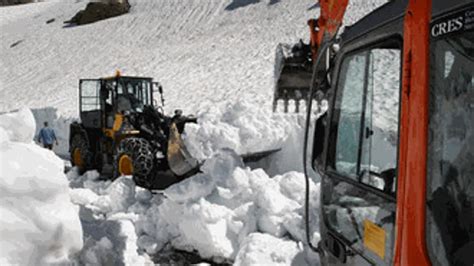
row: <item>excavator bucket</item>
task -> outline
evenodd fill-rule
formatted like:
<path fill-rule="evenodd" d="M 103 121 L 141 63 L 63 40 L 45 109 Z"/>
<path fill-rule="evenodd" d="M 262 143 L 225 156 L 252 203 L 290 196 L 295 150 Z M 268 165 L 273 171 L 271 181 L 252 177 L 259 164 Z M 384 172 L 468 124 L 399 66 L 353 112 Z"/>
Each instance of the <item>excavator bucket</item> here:
<path fill-rule="evenodd" d="M 301 103 L 307 104 L 308 97 L 310 89 L 310 85 L 312 76 L 312 62 L 311 49 L 310 45 L 303 43 L 300 39 L 300 42 L 292 46 L 287 44 L 278 44 L 276 52 L 275 74 L 276 80 L 273 103 L 273 111 L 276 112 L 279 102 L 283 102 L 284 107 L 283 109 L 286 114 L 289 110 L 290 100 L 293 100 L 295 105 L 295 112 L 299 112 Z"/>

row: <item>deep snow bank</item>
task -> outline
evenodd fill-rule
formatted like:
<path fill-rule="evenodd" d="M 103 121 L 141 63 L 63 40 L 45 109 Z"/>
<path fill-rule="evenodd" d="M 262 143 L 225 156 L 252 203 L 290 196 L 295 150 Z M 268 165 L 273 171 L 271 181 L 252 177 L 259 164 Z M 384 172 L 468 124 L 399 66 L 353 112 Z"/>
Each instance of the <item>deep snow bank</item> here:
<path fill-rule="evenodd" d="M 231 151 L 221 151 L 205 163 L 202 169 L 203 173 L 195 176 L 169 188 L 164 193 L 166 197 L 161 205 L 147 211 L 146 215 L 154 218 L 158 232 L 147 232 L 147 226 L 143 226 L 143 233 L 161 241 L 164 233 L 174 246 L 181 249 L 196 250 L 204 257 L 219 257 L 233 260 L 247 237 L 251 232 L 260 232 L 272 235 L 279 238 L 287 236 L 296 241 L 304 241 L 302 212 L 304 189 L 304 179 L 302 175 L 296 172 L 292 172 L 271 178 L 261 169 L 253 170 L 243 166 L 240 157 Z M 318 186 L 311 182 L 312 190 L 312 206 L 318 207 Z M 313 224 L 317 224 L 315 212 L 311 217 Z M 167 228 L 166 232 L 160 232 L 161 228 Z"/>
<path fill-rule="evenodd" d="M 220 262 L 235 262 L 243 265 L 269 263 L 282 264 L 305 263 L 306 256 L 303 218 L 304 192 L 304 175 L 291 170 L 301 170 L 303 119 L 296 115 L 275 114 L 253 102 L 243 100 L 232 104 L 224 103 L 203 109 L 198 115 L 198 124 L 187 124 L 183 137 L 190 152 L 204 163 L 200 173 L 168 188 L 162 194 L 154 195 L 148 191 L 137 187 L 130 177 L 121 177 L 113 182 L 99 180 L 98 172 L 88 172 L 80 177 L 74 170 L 69 173 L 72 201 L 81 206 L 81 218 L 85 231 L 86 245 L 80 256 L 80 263 L 113 263 L 117 257 L 129 262 L 144 263 L 150 260 L 146 254 L 153 255 L 170 246 L 176 249 L 198 252 L 201 257 Z M 253 169 L 244 165 L 239 155 L 276 148 L 283 148 L 263 162 L 252 165 Z M 310 217 L 313 228 L 318 228 L 319 184 L 311 181 L 311 204 L 313 212 Z M 284 253 L 268 248 L 269 244 L 289 248 Z M 315 241 L 320 237 L 315 233 Z M 116 237 L 117 234 L 127 237 Z"/>
<path fill-rule="evenodd" d="M 283 148 L 285 142 L 291 134 L 295 132 L 300 133 L 302 127 L 295 118 L 297 116 L 274 113 L 259 104 L 249 100 L 242 99 L 234 103 L 227 102 L 208 106 L 197 113 L 198 124 L 186 124 L 185 132 L 183 135 L 183 139 L 190 153 L 196 158 L 201 161 L 210 158 L 218 151 L 222 149 L 230 149 L 241 155 L 270 150 Z"/>
<path fill-rule="evenodd" d="M 225 102 L 202 109 L 198 114 L 198 124 L 186 124 L 185 132 L 182 136 L 185 144 L 191 154 L 201 162 L 212 157 L 217 152 L 223 149 L 230 149 L 241 155 L 270 150 L 280 149 L 278 151 L 256 163 L 248 164 L 253 168 L 263 168 L 268 175 L 273 176 L 292 171 L 303 172 L 303 144 L 306 114 L 275 113 L 254 101 L 242 99 L 234 103 Z M 309 146 L 312 145 L 314 135 L 310 133 Z M 313 121 L 315 121 L 317 108 L 314 108 Z M 323 105 L 321 109 L 326 110 L 327 106 Z M 315 176 L 315 180 L 320 180 Z"/>
<path fill-rule="evenodd" d="M 72 255 L 82 248 L 82 230 L 78 215 L 78 207 L 70 202 L 68 183 L 63 171 L 64 167 L 63 162 L 50 151 L 42 148 L 32 142 L 35 131 L 35 122 L 30 109 L 22 109 L 14 113 L 0 115 L 0 236 L 0 264 L 35 265 L 49 263 L 63 263 L 69 261 Z"/>
<path fill-rule="evenodd" d="M 243 241 L 241 249 L 237 255 L 235 263 L 237 265 L 305 265 L 307 263 L 304 257 L 303 247 L 292 241 L 282 239 L 266 234 L 256 233 L 252 233 Z M 315 264 L 314 260 L 311 264 Z"/>
<path fill-rule="evenodd" d="M 37 139 L 40 130 L 43 126 L 44 122 L 48 122 L 49 126 L 54 129 L 58 141 L 58 145 L 53 145 L 53 151 L 60 156 L 66 159 L 69 155 L 69 126 L 75 119 L 67 117 L 61 115 L 56 108 L 48 107 L 49 108 L 32 109 L 33 115 L 35 119 L 36 125 L 35 139 Z"/>

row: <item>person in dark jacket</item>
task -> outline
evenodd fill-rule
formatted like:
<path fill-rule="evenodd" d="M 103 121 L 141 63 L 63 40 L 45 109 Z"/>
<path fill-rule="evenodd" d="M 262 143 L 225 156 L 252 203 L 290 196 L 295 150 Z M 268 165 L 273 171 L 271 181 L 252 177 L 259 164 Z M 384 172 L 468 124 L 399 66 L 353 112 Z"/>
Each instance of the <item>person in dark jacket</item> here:
<path fill-rule="evenodd" d="M 54 143 L 57 145 L 58 145 L 58 141 L 55 134 L 54 130 L 52 128 L 48 127 L 48 122 L 44 122 L 44 126 L 40 131 L 38 137 L 38 141 L 42 143 L 45 148 L 52 150 L 53 146 L 53 142 Z"/>

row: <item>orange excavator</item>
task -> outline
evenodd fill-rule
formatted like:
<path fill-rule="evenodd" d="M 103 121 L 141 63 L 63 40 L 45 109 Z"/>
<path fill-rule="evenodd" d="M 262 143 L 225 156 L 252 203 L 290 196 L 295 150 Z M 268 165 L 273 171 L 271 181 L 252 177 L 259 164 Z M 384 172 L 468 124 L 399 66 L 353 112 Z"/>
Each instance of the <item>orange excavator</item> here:
<path fill-rule="evenodd" d="M 306 226 L 308 245 L 318 252 L 323 265 L 474 265 L 474 2 L 470 0 L 394 0 L 383 5 L 338 34 L 349 1 L 320 0 L 321 15 L 318 20 L 310 20 L 312 76 L 306 98 L 308 102 L 304 157 L 307 182 L 306 199 Z M 309 179 L 312 172 L 319 173 L 321 179 L 319 219 L 309 216 L 310 203 Z M 328 102 L 327 111 L 312 119 L 312 99 L 319 93 L 324 95 Z M 320 242 L 316 244 L 311 241 L 316 225 L 314 220 L 319 220 Z M 281 90 L 277 83 L 277 90 L 282 93 L 292 88 L 290 74 Z"/>

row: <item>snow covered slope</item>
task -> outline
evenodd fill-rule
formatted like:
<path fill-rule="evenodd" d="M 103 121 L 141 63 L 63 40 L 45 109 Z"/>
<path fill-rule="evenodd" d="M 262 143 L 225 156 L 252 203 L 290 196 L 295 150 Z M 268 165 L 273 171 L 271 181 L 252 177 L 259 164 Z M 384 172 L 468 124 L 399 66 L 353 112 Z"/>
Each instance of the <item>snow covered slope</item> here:
<path fill-rule="evenodd" d="M 293 43 L 300 38 L 308 39 L 306 19 L 318 16 L 319 11 L 314 0 L 291 1 L 287 0 L 192 0 L 188 1 L 170 0 L 155 1 L 147 0 L 130 0 L 132 7 L 129 14 L 87 25 L 65 28 L 62 22 L 71 18 L 75 13 L 84 8 L 88 1 L 65 0 L 44 2 L 26 5 L 0 8 L 0 112 L 15 109 L 25 105 L 31 108 L 56 107 L 62 115 L 77 115 L 77 90 L 79 78 L 109 76 L 119 69 L 126 75 L 141 75 L 154 77 L 164 85 L 167 109 L 181 108 L 188 112 L 194 112 L 204 106 L 223 101 L 235 101 L 242 97 L 255 100 L 257 104 L 270 107 L 274 82 L 273 71 L 275 48 L 279 42 Z M 347 20 L 354 21 L 382 1 L 371 1 L 356 2 Z M 51 19 L 56 19 L 51 23 L 45 23 Z"/>
<path fill-rule="evenodd" d="M 241 97 L 252 98 L 266 105 L 272 96 L 274 51 L 278 41 L 292 42 L 307 35 L 306 19 L 317 14 L 318 10 L 308 10 L 313 4 L 314 0 L 296 1 L 275 1 L 275 5 L 264 1 L 254 4 L 245 5 L 253 1 L 182 1 L 171 0 L 157 1 L 136 0 L 131 2 L 132 8 L 130 14 L 83 26 L 64 28 L 62 21 L 67 20 L 86 5 L 87 1 L 60 1 L 32 4 L 26 6 L 0 8 L 0 30 L 2 37 L 0 41 L 0 112 L 26 105 L 34 107 L 56 106 L 62 113 L 75 115 L 77 111 L 77 86 L 79 78 L 109 76 L 119 69 L 125 74 L 151 76 L 162 82 L 169 109 L 182 108 L 189 112 L 197 110 L 202 106 L 225 100 L 235 100 Z M 47 24 L 46 20 L 56 18 L 53 23 Z M 19 41 L 15 47 L 9 47 Z"/>

